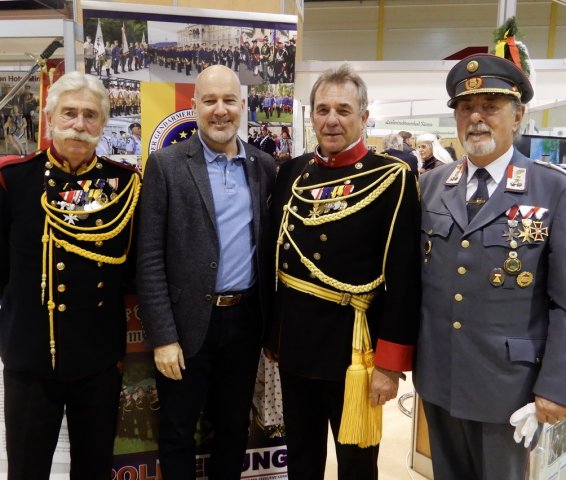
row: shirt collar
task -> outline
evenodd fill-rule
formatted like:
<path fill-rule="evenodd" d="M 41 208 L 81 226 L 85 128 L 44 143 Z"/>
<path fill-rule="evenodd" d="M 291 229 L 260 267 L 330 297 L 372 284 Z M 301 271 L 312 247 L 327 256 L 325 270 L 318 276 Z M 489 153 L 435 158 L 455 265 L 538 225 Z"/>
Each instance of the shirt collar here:
<path fill-rule="evenodd" d="M 513 155 L 514 151 L 513 145 L 511 145 L 509 149 L 501 156 L 497 159 L 489 164 L 484 168 L 488 171 L 491 177 L 495 182 L 497 184 L 499 184 L 503 178 L 507 167 Z M 468 174 L 467 183 L 469 184 L 474 174 L 479 167 L 475 166 L 468 158 L 467 162 L 468 166 Z"/>
<path fill-rule="evenodd" d="M 341 152 L 335 155 L 329 157 L 325 157 L 320 154 L 320 149 L 318 145 L 315 150 L 315 159 L 319 165 L 321 165 L 333 168 L 347 166 L 357 162 L 365 156 L 369 151 L 360 137 L 357 141 Z"/>
<path fill-rule="evenodd" d="M 211 149 L 203 140 L 199 132 L 197 132 L 200 141 L 204 152 L 205 160 L 209 163 L 219 159 L 223 159 L 228 160 L 225 154 L 221 152 L 217 152 Z M 246 153 L 242 142 L 239 137 L 236 136 L 236 138 L 238 149 L 238 153 L 230 161 L 235 161 L 239 160 L 244 161 L 246 158 Z"/>

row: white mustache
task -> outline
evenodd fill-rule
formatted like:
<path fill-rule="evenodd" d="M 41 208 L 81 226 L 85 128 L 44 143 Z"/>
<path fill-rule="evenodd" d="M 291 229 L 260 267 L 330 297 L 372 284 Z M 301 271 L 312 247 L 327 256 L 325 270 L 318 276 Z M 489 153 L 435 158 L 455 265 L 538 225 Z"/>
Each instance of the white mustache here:
<path fill-rule="evenodd" d="M 473 124 L 469 126 L 466 132 L 467 135 L 474 133 L 492 133 L 492 129 L 488 126 L 484 124 Z"/>
<path fill-rule="evenodd" d="M 60 139 L 65 140 L 73 140 L 82 141 L 91 144 L 95 145 L 99 143 L 100 136 L 95 136 L 91 135 L 86 132 L 79 132 L 71 128 L 67 129 L 60 129 L 54 126 L 52 134 L 57 135 Z"/>

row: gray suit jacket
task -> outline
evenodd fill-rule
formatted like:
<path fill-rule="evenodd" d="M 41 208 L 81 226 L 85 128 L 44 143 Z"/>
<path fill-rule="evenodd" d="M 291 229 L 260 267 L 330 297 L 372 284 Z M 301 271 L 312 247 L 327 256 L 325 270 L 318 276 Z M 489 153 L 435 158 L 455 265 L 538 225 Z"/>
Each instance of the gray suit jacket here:
<path fill-rule="evenodd" d="M 532 401 L 535 394 L 562 404 L 566 404 L 566 210 L 566 175 L 532 161 L 515 151 L 510 163 L 517 172 L 525 172 L 524 182 L 502 181 L 475 218 L 468 224 L 465 202 L 466 186 L 466 171 L 458 178 L 452 175 L 462 162 L 439 167 L 421 176 L 422 200 L 422 280 L 423 296 L 415 378 L 417 390 L 424 399 L 442 407 L 456 417 L 485 422 L 507 423 L 515 410 Z M 514 250 L 522 264 L 522 272 L 530 272 L 533 277 L 530 284 L 519 286 L 516 275 L 503 274 L 503 283 L 499 285 L 495 280 L 511 250 L 510 243 L 504 235 L 508 229 L 507 211 L 515 205 L 539 206 L 548 209 L 540 226 L 549 230 L 530 243 L 516 237 L 517 246 Z M 522 229 L 520 216 L 518 230 Z"/>
<path fill-rule="evenodd" d="M 152 153 L 149 157 L 144 172 L 144 181 L 140 202 L 140 216 L 137 281 L 141 317 L 149 346 L 154 347 L 179 341 L 186 358 L 199 352 L 207 332 L 212 310 L 211 295 L 215 294 L 215 288 L 219 255 L 219 246 L 212 192 L 202 148 L 198 135 L 193 135 L 189 140 Z M 256 271 L 264 321 L 267 315 L 272 276 L 271 247 L 267 242 L 269 201 L 275 175 L 274 159 L 244 142 L 246 157 L 244 165 L 252 200 L 253 216 L 253 235 L 256 246 Z"/>

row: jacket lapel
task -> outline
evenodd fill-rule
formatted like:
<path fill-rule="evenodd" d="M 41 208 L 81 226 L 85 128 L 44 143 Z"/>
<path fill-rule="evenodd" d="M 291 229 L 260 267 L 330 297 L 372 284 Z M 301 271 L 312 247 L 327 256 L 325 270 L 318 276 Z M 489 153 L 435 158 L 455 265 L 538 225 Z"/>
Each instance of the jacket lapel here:
<path fill-rule="evenodd" d="M 467 176 L 465 166 L 461 160 L 450 173 L 447 179 L 445 179 L 445 188 L 441 196 L 442 201 L 459 227 L 463 230 L 465 229 L 468 223 L 466 206 L 465 201 Z"/>
<path fill-rule="evenodd" d="M 190 174 L 192 175 L 195 185 L 202 199 L 212 223 L 216 226 L 216 219 L 213 196 L 208 173 L 206 162 L 200 140 L 197 134 L 193 134 L 188 141 L 188 147 L 186 163 Z"/>
<path fill-rule="evenodd" d="M 259 166 L 257 157 L 251 153 L 248 144 L 243 142 L 246 156 L 246 160 L 244 162 L 244 167 L 248 183 L 252 204 L 253 213 L 254 235 L 255 242 L 257 243 L 259 238 L 261 213 L 260 196 L 260 181 Z"/>

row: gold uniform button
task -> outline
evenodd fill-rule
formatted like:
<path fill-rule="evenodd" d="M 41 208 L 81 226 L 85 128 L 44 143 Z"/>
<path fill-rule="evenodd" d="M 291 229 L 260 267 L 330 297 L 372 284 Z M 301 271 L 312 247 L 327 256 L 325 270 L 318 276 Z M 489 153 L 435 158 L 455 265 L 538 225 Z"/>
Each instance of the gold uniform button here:
<path fill-rule="evenodd" d="M 48 185 L 52 187 L 53 187 L 57 184 L 56 183 L 53 179 L 49 179 L 48 181 Z"/>
<path fill-rule="evenodd" d="M 101 163 L 97 162 L 96 167 L 98 169 L 102 169 L 103 167 L 103 165 Z"/>
<path fill-rule="evenodd" d="M 434 231 L 432 228 L 428 230 L 427 233 L 428 235 L 432 235 L 434 232 Z"/>
<path fill-rule="evenodd" d="M 98 301 L 98 307 L 103 307 L 104 305 L 104 301 L 100 301 L 99 303 Z"/>
<path fill-rule="evenodd" d="M 327 241 L 328 238 L 326 234 L 321 234 L 320 236 L 320 240 L 324 242 Z"/>
<path fill-rule="evenodd" d="M 292 207 L 292 210 L 295 212 L 299 211 L 298 210 L 298 208 L 296 205 Z"/>
<path fill-rule="evenodd" d="M 291 225 L 288 225 L 287 229 L 289 230 L 287 231 L 292 231 L 296 228 L 295 227 L 293 224 L 289 224 Z"/>
<path fill-rule="evenodd" d="M 97 225 L 95 226 L 99 226 L 103 225 L 103 220 L 101 219 L 96 219 L 95 224 Z"/>
<path fill-rule="evenodd" d="M 57 291 L 61 293 L 65 292 L 66 290 L 66 285 L 64 284 L 61 284 L 57 285 Z"/>
<path fill-rule="evenodd" d="M 463 275 L 467 273 L 467 269 L 466 268 L 461 266 L 457 270 L 460 275 Z"/>
<path fill-rule="evenodd" d="M 452 322 L 454 323 L 452 324 L 453 328 L 458 330 L 462 328 L 462 324 L 458 321 L 454 321 L 456 322 Z"/>
<path fill-rule="evenodd" d="M 283 269 L 286 269 L 284 270 L 288 269 L 288 262 L 287 264 L 286 262 L 282 264 Z"/>
<path fill-rule="evenodd" d="M 97 284 L 97 288 L 100 289 L 104 288 L 105 284 L 104 286 L 104 282 L 100 282 Z"/>
<path fill-rule="evenodd" d="M 102 241 L 96 241 L 95 244 L 95 246 L 100 247 L 104 244 L 103 243 Z"/>
<path fill-rule="evenodd" d="M 66 305 L 64 304 L 59 304 L 58 307 L 57 306 L 59 312 L 65 312 L 66 310 Z"/>
<path fill-rule="evenodd" d="M 470 242 L 468 240 L 464 240 L 461 242 L 461 246 L 464 248 L 468 248 L 470 246 Z"/>
<path fill-rule="evenodd" d="M 321 258 L 321 254 L 317 252 L 316 251 L 313 255 L 314 259 L 316 260 L 320 260 Z"/>
<path fill-rule="evenodd" d="M 284 250 L 289 250 L 290 246 L 290 243 L 289 242 L 285 242 L 283 246 Z"/>
<path fill-rule="evenodd" d="M 53 199 L 50 203 L 51 205 L 55 207 L 57 206 L 57 202 L 54 200 Z"/>
<path fill-rule="evenodd" d="M 61 271 L 65 269 L 65 264 L 62 262 L 58 262 L 56 266 L 57 270 Z"/>
<path fill-rule="evenodd" d="M 97 262 L 97 266 L 100 267 L 104 266 L 103 265 L 103 262 L 99 262 L 101 261 Z"/>
<path fill-rule="evenodd" d="M 308 172 L 307 172 L 303 174 L 303 179 L 308 179 L 310 175 L 309 174 Z"/>
<path fill-rule="evenodd" d="M 458 293 L 454 295 L 454 299 L 458 302 L 462 301 L 463 300 L 463 296 L 460 294 Z"/>

